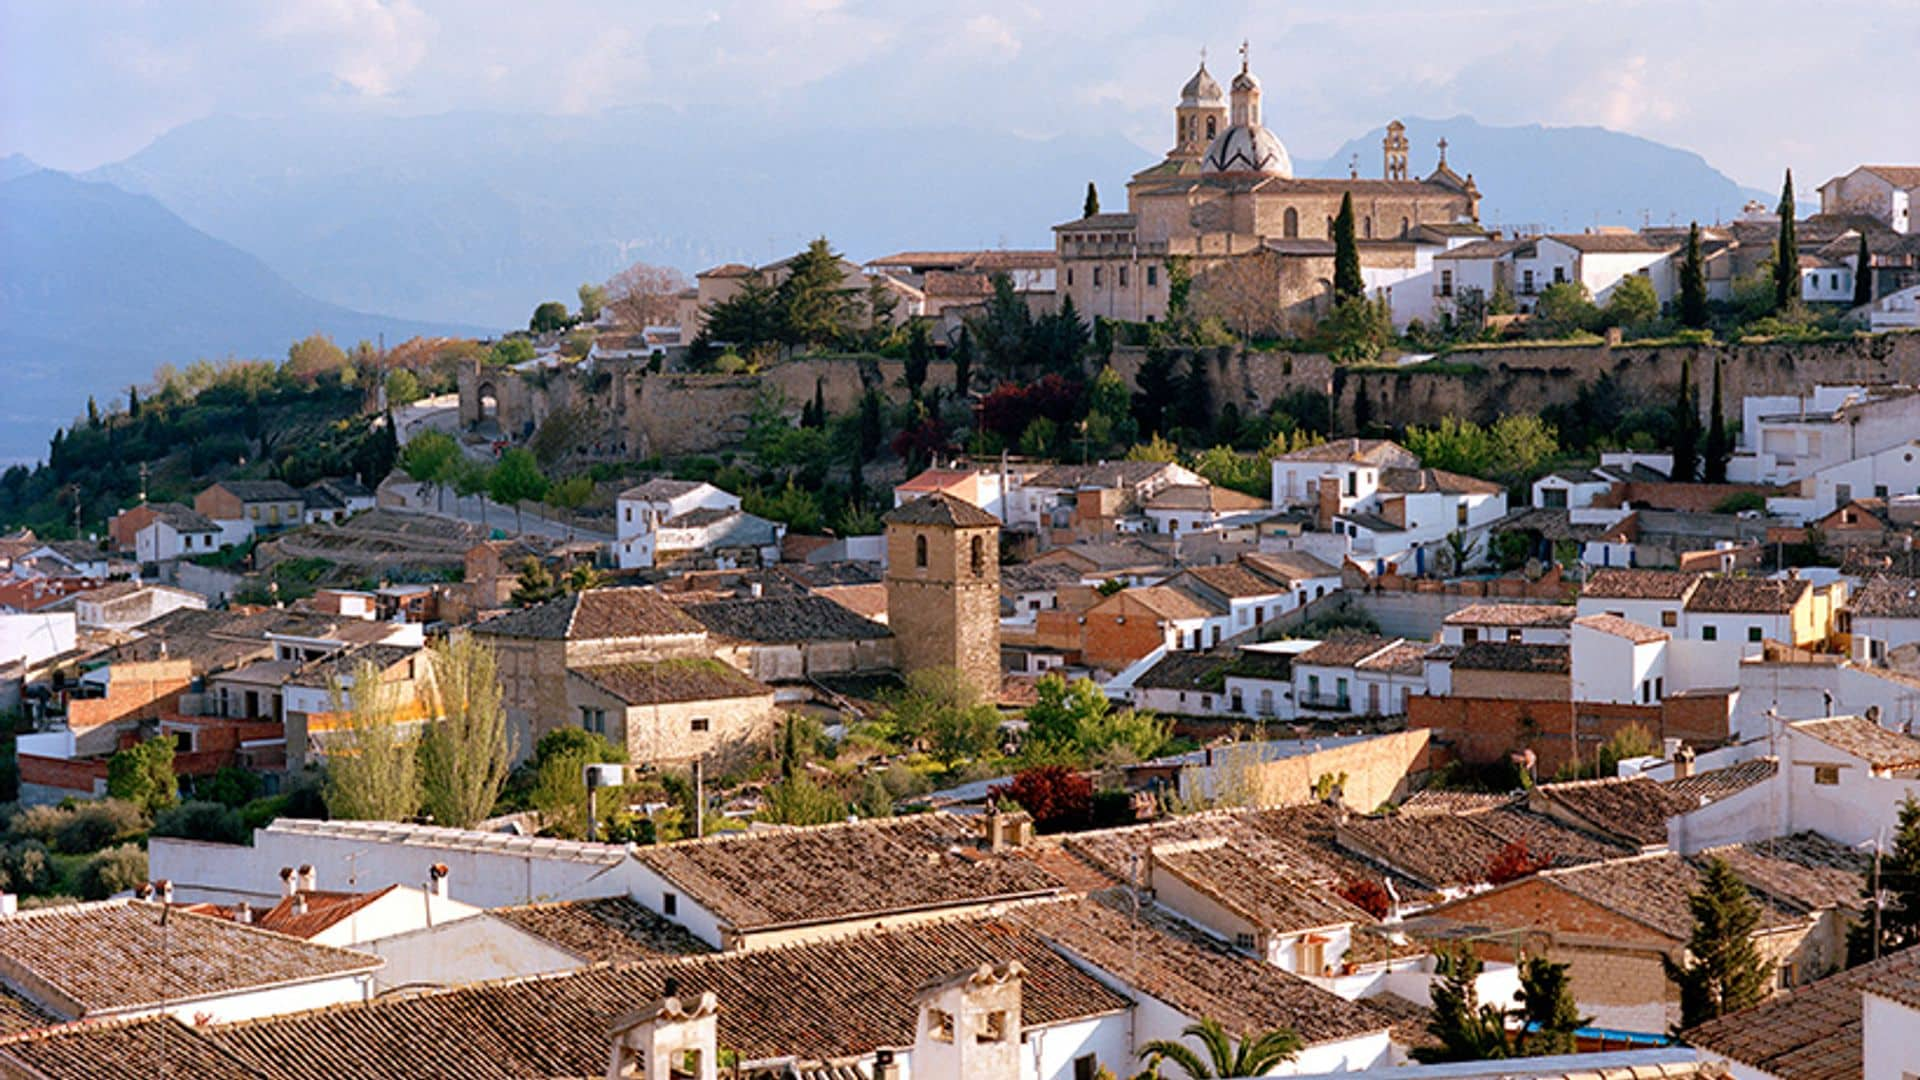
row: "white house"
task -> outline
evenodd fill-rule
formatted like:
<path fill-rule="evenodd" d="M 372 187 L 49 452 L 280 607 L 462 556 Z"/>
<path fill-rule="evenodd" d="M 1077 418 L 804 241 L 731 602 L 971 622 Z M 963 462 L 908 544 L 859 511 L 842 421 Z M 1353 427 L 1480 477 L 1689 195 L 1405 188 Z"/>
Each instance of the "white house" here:
<path fill-rule="evenodd" d="M 704 482 L 657 478 L 621 492 L 616 502 L 616 562 L 622 570 L 656 566 L 661 529 L 697 511 L 739 511 L 740 497 Z M 681 526 L 693 526 L 690 520 L 681 522 Z"/>
<path fill-rule="evenodd" d="M 1916 285 L 1891 292 L 1879 298 L 1865 310 L 1869 329 L 1875 333 L 1893 330 L 1920 327 L 1920 285 Z"/>
<path fill-rule="evenodd" d="M 1756 395 L 1743 398 L 1739 450 L 1729 469 L 1730 480 L 1787 485 L 1833 466 L 1912 443 L 1920 426 L 1920 395 L 1901 387 L 1889 394 L 1858 385 L 1814 386 L 1807 395 Z M 1854 497 L 1869 494 L 1858 490 Z"/>
<path fill-rule="evenodd" d="M 1481 641 L 1534 644 L 1569 645 L 1571 638 L 1570 629 L 1577 615 L 1575 607 L 1561 604 L 1525 604 L 1492 602 L 1473 604 L 1449 614 L 1442 621 L 1441 640 L 1443 644 L 1465 645 Z"/>
<path fill-rule="evenodd" d="M 1263 513 L 1271 508 L 1267 501 L 1227 488 L 1210 484 L 1191 485 L 1182 484 L 1165 487 L 1145 503 L 1144 512 L 1154 532 L 1178 536 L 1187 533 L 1209 531 L 1234 518 Z"/>
<path fill-rule="evenodd" d="M 1846 260 L 1813 254 L 1802 254 L 1800 258 L 1801 298 L 1808 303 L 1830 303 L 1851 304 L 1855 285 L 1854 266 Z"/>
<path fill-rule="evenodd" d="M 21 663 L 30 666 L 75 649 L 77 637 L 77 619 L 73 612 L 44 611 L 32 613 L 0 613 L 0 664 Z"/>
<path fill-rule="evenodd" d="M 1470 562 L 1483 546 L 1476 543 L 1488 528 L 1507 514 L 1507 490 L 1497 483 L 1435 469 L 1417 468 L 1380 469 L 1373 492 L 1332 516 L 1332 531 L 1349 537 L 1349 550 L 1357 562 L 1374 564 L 1378 573 L 1388 564 L 1411 569 L 1416 575 L 1425 573 L 1451 534 L 1460 533 L 1472 550 L 1468 557 Z"/>
<path fill-rule="evenodd" d="M 1920 167 L 1861 165 L 1819 186 L 1822 214 L 1866 214 L 1885 224 L 1895 232 L 1905 234 L 1914 232 L 1916 210 L 1920 212 Z"/>
<path fill-rule="evenodd" d="M 1666 647 L 1672 636 L 1668 632 L 1608 614 L 1591 614 L 1573 620 L 1570 630 L 1572 699 L 1579 702 L 1649 705 L 1661 703 L 1666 691 Z"/>
<path fill-rule="evenodd" d="M 1378 489 L 1380 471 L 1390 468 L 1417 468 L 1420 460 L 1408 450 L 1391 440 L 1346 438 L 1292 451 L 1273 459 L 1271 504 L 1276 507 L 1303 507 L 1319 510 L 1326 500 L 1334 511 L 1345 511 L 1370 496 Z"/>
<path fill-rule="evenodd" d="M 1427 690 L 1425 657 L 1432 644 L 1365 636 L 1329 639 L 1296 656 L 1293 663 L 1294 702 L 1301 713 L 1325 716 L 1404 715 L 1410 696 Z"/>
<path fill-rule="evenodd" d="M 1522 311 L 1530 311 L 1537 294 L 1553 284 L 1572 281 L 1583 285 L 1595 303 L 1604 306 L 1619 283 L 1631 275 L 1645 277 L 1652 285 L 1656 296 L 1663 304 L 1675 296 L 1677 276 L 1671 258 L 1678 249 L 1673 241 L 1626 230 L 1540 236 L 1512 253 L 1516 302 Z"/>
<path fill-rule="evenodd" d="M 1900 577 L 1880 577 L 1869 581 L 1853 594 L 1845 617 L 1853 637 L 1855 657 L 1873 663 L 1885 663 L 1891 649 L 1920 642 L 1920 579 Z"/>
<path fill-rule="evenodd" d="M 1920 437 L 1823 467 L 1797 481 L 1797 490 L 1794 495 L 1769 497 L 1765 502 L 1768 512 L 1799 524 L 1815 521 L 1854 499 L 1871 497 L 1884 499 L 1896 496 L 1920 493 Z"/>
<path fill-rule="evenodd" d="M 1879 667 L 1867 666 L 1837 655 L 1771 646 L 1739 663 L 1739 692 L 1730 722 L 1734 739 L 1743 742 L 1766 739 L 1771 717 L 1796 721 L 1843 713 L 1871 718 L 1890 730 L 1920 734 L 1920 678 Z"/>
<path fill-rule="evenodd" d="M 149 504 L 157 516 L 135 534 L 135 553 L 140 563 L 157 563 L 194 555 L 213 553 L 221 547 L 226 535 L 222 525 L 186 507 L 175 504 Z"/>

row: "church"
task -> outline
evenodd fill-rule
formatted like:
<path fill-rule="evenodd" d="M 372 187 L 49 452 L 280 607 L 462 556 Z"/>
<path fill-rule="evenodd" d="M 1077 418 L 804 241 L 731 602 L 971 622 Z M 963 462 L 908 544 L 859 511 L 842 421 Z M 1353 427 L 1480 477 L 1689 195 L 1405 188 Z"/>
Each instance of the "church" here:
<path fill-rule="evenodd" d="M 1128 183 L 1128 212 L 1096 214 L 1056 226 L 1056 287 L 1083 316 L 1135 321 L 1159 321 L 1168 313 L 1168 259 L 1187 256 L 1198 290 L 1204 290 L 1208 274 L 1232 260 L 1268 252 L 1277 264 L 1276 303 L 1288 317 L 1311 318 L 1330 308 L 1334 222 L 1344 195 L 1352 194 L 1359 251 L 1370 293 L 1389 299 L 1397 323 L 1433 314 L 1434 286 L 1430 284 L 1432 254 L 1488 235 L 1478 225 L 1480 194 L 1470 174 L 1463 177 L 1447 164 L 1442 141 L 1438 166 L 1424 179 L 1410 179 L 1405 126 L 1395 120 L 1386 130 L 1381 178 L 1296 178 L 1284 143 L 1263 121 L 1261 81 L 1251 71 L 1243 43 L 1240 69 L 1226 94 L 1202 62 L 1175 106 L 1175 142 L 1163 160 L 1135 174 Z"/>

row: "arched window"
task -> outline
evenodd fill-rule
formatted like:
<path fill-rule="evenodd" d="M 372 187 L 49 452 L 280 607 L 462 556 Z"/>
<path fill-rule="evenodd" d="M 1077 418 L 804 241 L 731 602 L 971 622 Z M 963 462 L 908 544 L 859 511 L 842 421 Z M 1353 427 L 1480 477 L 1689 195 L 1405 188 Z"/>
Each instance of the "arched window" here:
<path fill-rule="evenodd" d="M 1206 128 L 1207 138 L 1210 140 L 1214 138 L 1216 134 L 1217 118 L 1212 115 L 1207 118 Z"/>
<path fill-rule="evenodd" d="M 984 537 L 976 536 L 971 539 L 970 548 L 970 563 L 971 571 L 974 576 L 984 576 L 986 569 L 986 551 Z"/>
<path fill-rule="evenodd" d="M 1410 235 L 1410 218 L 1403 216 L 1400 227 L 1400 236 L 1403 237 Z"/>
<path fill-rule="evenodd" d="M 1335 231 L 1335 218 L 1329 215 L 1326 220 L 1326 237 L 1333 238 Z"/>
<path fill-rule="evenodd" d="M 1296 208 L 1288 207 L 1285 212 L 1283 219 L 1283 236 L 1287 238 L 1298 238 L 1299 220 Z"/>
<path fill-rule="evenodd" d="M 1363 229 L 1362 233 L 1363 237 L 1369 239 L 1373 238 L 1373 226 L 1371 216 L 1369 215 L 1363 218 Z"/>
<path fill-rule="evenodd" d="M 928 549 L 927 538 L 923 535 L 916 535 L 915 540 L 915 565 L 919 568 L 925 568 L 928 564 Z"/>

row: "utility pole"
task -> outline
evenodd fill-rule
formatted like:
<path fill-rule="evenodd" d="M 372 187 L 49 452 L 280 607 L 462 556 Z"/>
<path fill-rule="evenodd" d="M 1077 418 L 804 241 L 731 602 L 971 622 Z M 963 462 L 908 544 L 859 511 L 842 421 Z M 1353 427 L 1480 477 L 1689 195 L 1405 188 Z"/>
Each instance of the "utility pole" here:
<path fill-rule="evenodd" d="M 694 812 L 693 817 L 693 835 L 696 840 L 704 837 L 704 780 L 703 757 L 695 756 L 692 766 Z"/>

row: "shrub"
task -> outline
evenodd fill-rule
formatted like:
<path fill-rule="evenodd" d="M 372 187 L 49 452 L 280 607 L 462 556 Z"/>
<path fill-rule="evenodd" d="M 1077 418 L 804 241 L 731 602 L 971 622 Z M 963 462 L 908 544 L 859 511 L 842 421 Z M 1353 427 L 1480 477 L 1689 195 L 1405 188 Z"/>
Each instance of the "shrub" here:
<path fill-rule="evenodd" d="M 1735 514 L 1752 510 L 1764 510 L 1766 504 L 1764 496 L 1756 492 L 1746 491 L 1730 495 L 1723 499 L 1714 506 L 1713 512 L 1719 514 Z"/>
<path fill-rule="evenodd" d="M 69 817 L 60 827 L 54 839 L 54 848 L 64 854 L 83 854 L 98 851 L 111 845 L 135 837 L 146 828 L 147 822 L 139 807 L 113 798 L 77 805 Z"/>
<path fill-rule="evenodd" d="M 45 844 L 51 844 L 61 828 L 72 815 L 73 811 L 50 805 L 37 805 L 20 808 L 9 820 L 8 832 L 16 837 L 35 840 Z"/>
<path fill-rule="evenodd" d="M 46 845 L 38 840 L 24 839 L 0 848 L 0 891 L 9 891 L 23 895 L 44 894 L 53 884 L 53 864 Z"/>
<path fill-rule="evenodd" d="M 252 773 L 234 766 L 224 766 L 202 784 L 196 784 L 195 794 L 204 800 L 219 803 L 228 807 L 239 807 L 259 797 L 261 784 L 259 778 Z"/>
<path fill-rule="evenodd" d="M 239 810 L 242 820 L 249 832 L 249 839 L 252 830 L 266 827 L 278 818 L 301 816 L 291 812 L 295 800 L 290 793 L 256 799 L 248 803 Z"/>
<path fill-rule="evenodd" d="M 1124 789 L 1103 789 L 1094 794 L 1091 805 L 1091 823 L 1096 828 L 1118 827 L 1134 824 L 1136 819 L 1132 794 Z"/>
<path fill-rule="evenodd" d="M 1016 774 L 1011 783 L 993 788 L 989 797 L 1012 800 L 1033 817 L 1036 829 L 1042 833 L 1066 831 L 1085 827 L 1090 819 L 1093 799 L 1093 786 L 1087 778 L 1068 766 L 1055 764 L 1031 768 Z"/>
<path fill-rule="evenodd" d="M 1345 880 L 1336 890 L 1336 894 L 1377 919 L 1385 919 L 1392 911 L 1392 896 L 1378 880 L 1370 877 L 1357 877 Z"/>
<path fill-rule="evenodd" d="M 124 844 L 98 852 L 83 865 L 78 875 L 77 884 L 81 897 L 87 900 L 104 900 L 118 893 L 132 889 L 148 878 L 148 861 L 146 853 L 133 844 Z"/>
<path fill-rule="evenodd" d="M 192 801 L 161 812 L 154 822 L 150 835 L 241 845 L 246 844 L 251 834 L 240 812 L 220 803 L 207 801 Z"/>
<path fill-rule="evenodd" d="M 1532 856 L 1524 840 L 1516 839 L 1508 844 L 1489 861 L 1485 875 L 1487 882 L 1491 885 L 1499 885 L 1528 876 L 1551 866 L 1552 858 Z"/>

